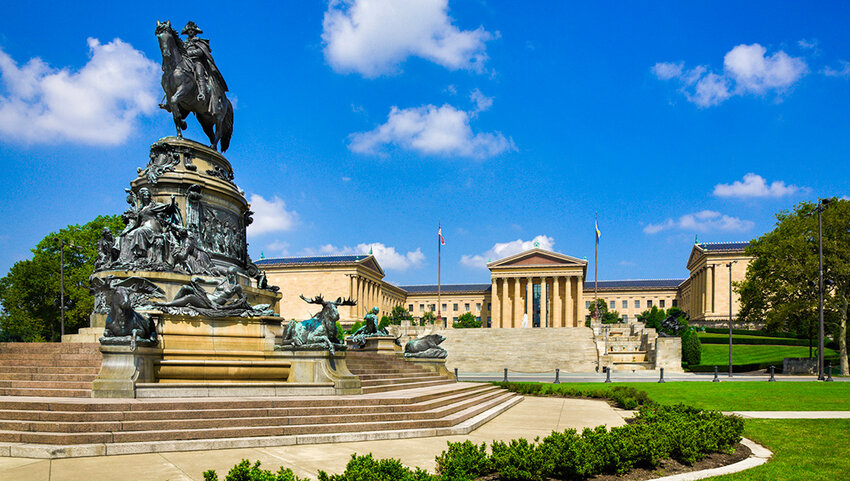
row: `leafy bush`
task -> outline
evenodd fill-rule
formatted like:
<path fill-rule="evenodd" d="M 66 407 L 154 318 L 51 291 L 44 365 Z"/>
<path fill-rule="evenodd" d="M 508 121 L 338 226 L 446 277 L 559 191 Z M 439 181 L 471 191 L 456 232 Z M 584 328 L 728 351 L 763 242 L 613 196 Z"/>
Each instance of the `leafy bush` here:
<path fill-rule="evenodd" d="M 579 398 L 607 399 L 613 402 L 617 407 L 630 410 L 652 402 L 644 391 L 639 391 L 633 387 L 619 386 L 581 389 L 544 383 L 532 383 L 496 382 L 495 384 L 510 391 L 525 395 L 548 396 Z"/>
<path fill-rule="evenodd" d="M 474 315 L 470 312 L 465 312 L 458 317 L 456 321 L 453 322 L 452 327 L 455 328 L 479 328 L 483 325 L 480 319 L 476 319 Z"/>
<path fill-rule="evenodd" d="M 350 335 L 354 334 L 355 332 L 363 326 L 363 322 L 361 321 L 356 321 L 350 328 L 347 332 Z"/>
<path fill-rule="evenodd" d="M 387 315 L 383 315 L 380 320 L 378 324 L 378 329 L 384 329 L 391 324 L 391 320 Z"/>
<path fill-rule="evenodd" d="M 681 335 L 682 347 L 682 361 L 689 366 L 699 365 L 701 361 L 701 356 L 702 348 L 698 334 L 692 328 L 686 328 Z"/>
<path fill-rule="evenodd" d="M 482 475 L 493 471 L 491 462 L 486 452 L 486 443 L 477 446 L 467 439 L 467 441 L 454 443 L 448 441 L 448 449 L 440 454 L 436 459 L 436 470 L 443 481 L 472 481 Z"/>
<path fill-rule="evenodd" d="M 503 479 L 519 481 L 543 481 L 541 470 L 544 460 L 541 450 L 537 445 L 530 443 L 525 438 L 520 438 L 507 444 L 497 440 L 490 445 L 492 453 L 490 458 L 494 469 Z"/>
<path fill-rule="evenodd" d="M 390 314 L 390 320 L 391 324 L 397 325 L 401 324 L 402 320 L 412 320 L 413 318 L 409 311 L 402 306 L 398 305 L 393 308 Z"/>
<path fill-rule="evenodd" d="M 246 459 L 244 459 L 232 468 L 225 477 L 225 481 L 309 481 L 309 478 L 302 478 L 294 475 L 291 469 L 281 467 L 277 473 L 270 472 L 272 471 L 260 469 L 260 460 L 253 465 Z M 213 470 L 208 470 L 203 473 L 204 481 L 218 481 L 217 473 Z"/>
<path fill-rule="evenodd" d="M 371 453 L 364 456 L 353 454 L 342 474 L 329 475 L 325 472 L 320 470 L 318 474 L 318 481 L 437 481 L 438 478 L 419 468 L 412 470 L 404 465 L 397 459 L 387 459 L 375 460 Z"/>
<path fill-rule="evenodd" d="M 345 331 L 339 321 L 336 322 L 336 326 L 337 336 L 338 342 L 343 343 L 344 341 L 345 335 Z"/>

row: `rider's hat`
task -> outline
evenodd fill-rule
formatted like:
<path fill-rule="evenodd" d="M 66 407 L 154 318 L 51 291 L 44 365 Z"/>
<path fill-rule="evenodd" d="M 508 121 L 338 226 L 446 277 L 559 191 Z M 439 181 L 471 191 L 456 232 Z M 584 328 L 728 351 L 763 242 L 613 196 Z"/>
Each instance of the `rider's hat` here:
<path fill-rule="evenodd" d="M 192 33 L 196 34 L 200 34 L 204 32 L 192 21 L 189 21 L 183 29 L 182 28 L 181 34 L 185 34 L 188 35 Z"/>

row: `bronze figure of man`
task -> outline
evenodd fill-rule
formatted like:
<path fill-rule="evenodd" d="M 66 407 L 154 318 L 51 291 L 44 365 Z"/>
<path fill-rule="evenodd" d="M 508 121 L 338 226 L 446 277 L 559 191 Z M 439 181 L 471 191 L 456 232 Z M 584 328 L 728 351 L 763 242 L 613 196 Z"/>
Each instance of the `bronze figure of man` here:
<path fill-rule="evenodd" d="M 193 71 L 198 89 L 198 100 L 204 101 L 208 94 L 216 87 L 220 88 L 220 92 L 227 92 L 228 88 L 213 59 L 208 40 L 197 37 L 197 35 L 204 32 L 192 21 L 189 21 L 180 33 L 188 36 L 184 43 L 184 47 L 188 58 L 193 67 Z"/>

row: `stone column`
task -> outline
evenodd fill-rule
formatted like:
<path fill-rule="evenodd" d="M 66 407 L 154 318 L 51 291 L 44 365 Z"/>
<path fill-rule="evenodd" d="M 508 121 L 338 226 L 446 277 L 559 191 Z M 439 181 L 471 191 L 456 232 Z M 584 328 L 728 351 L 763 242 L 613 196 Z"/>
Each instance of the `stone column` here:
<path fill-rule="evenodd" d="M 576 276 L 572 278 L 575 285 L 575 295 L 573 296 L 571 313 L 573 313 L 573 320 L 572 324 L 567 324 L 572 327 L 584 326 L 584 320 L 581 316 L 581 300 L 584 299 L 584 286 L 581 277 Z"/>
<path fill-rule="evenodd" d="M 350 290 L 349 297 L 353 299 L 357 299 L 356 292 L 356 279 L 353 274 L 350 278 Z M 356 306 L 351 306 L 353 307 L 349 307 L 349 314 L 351 318 L 356 318 Z"/>
<path fill-rule="evenodd" d="M 541 323 L 541 327 L 553 327 L 551 322 L 548 318 L 548 310 L 547 281 L 547 277 L 541 277 L 540 288 Z"/>
<path fill-rule="evenodd" d="M 515 328 L 520 327 L 521 323 L 521 307 L 520 300 L 521 302 L 520 287 L 520 278 L 518 277 L 513 278 L 514 284 L 514 295 L 512 307 L 513 308 L 513 312 L 511 324 L 511 327 Z"/>
<path fill-rule="evenodd" d="M 528 316 L 528 326 L 533 328 L 533 277 L 528 277 L 526 281 L 526 303 L 525 312 Z"/>
<path fill-rule="evenodd" d="M 553 324 L 557 327 L 563 327 L 563 303 L 560 292 L 560 276 L 553 276 L 553 291 L 552 295 L 553 301 L 553 316 L 552 314 Z"/>
<path fill-rule="evenodd" d="M 494 327 L 502 327 L 497 324 L 500 320 L 496 313 L 497 312 L 498 298 L 498 286 L 497 279 L 491 277 L 491 308 L 489 312 L 491 319 L 491 325 Z M 482 322 L 482 325 L 486 325 L 486 322 Z"/>
<path fill-rule="evenodd" d="M 565 327 L 572 327 L 575 321 L 574 310 L 574 303 L 581 301 L 573 299 L 574 280 L 575 278 L 571 276 L 567 276 L 565 279 L 565 284 L 564 291 L 565 289 L 564 302 L 564 315 L 562 319 L 562 325 Z"/>

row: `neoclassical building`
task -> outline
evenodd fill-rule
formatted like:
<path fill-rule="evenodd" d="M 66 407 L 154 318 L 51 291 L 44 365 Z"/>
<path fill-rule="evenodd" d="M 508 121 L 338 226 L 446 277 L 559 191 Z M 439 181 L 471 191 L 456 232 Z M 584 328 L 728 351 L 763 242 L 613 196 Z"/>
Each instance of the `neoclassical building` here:
<path fill-rule="evenodd" d="M 385 274 L 373 255 L 291 257 L 259 260 L 255 263 L 266 272 L 270 284 L 279 286 L 282 294 L 280 313 L 285 319 L 304 319 L 310 317 L 315 309 L 300 299 L 298 295 L 312 296 L 322 293 L 326 298 L 349 297 L 359 300 L 357 306 L 340 308 L 341 322 L 347 326 L 363 318 L 368 308 L 377 307 L 385 314 L 397 306 L 403 306 L 417 319 L 427 312 L 440 313 L 449 323 L 469 311 L 482 321 L 484 328 L 551 328 L 584 326 L 596 288 L 599 299 L 604 299 L 610 311 L 617 311 L 625 322 L 633 321 L 639 313 L 654 306 L 661 308 L 680 307 L 688 313 L 692 322 L 709 324 L 728 321 L 730 300 L 728 288 L 729 274 L 727 264 L 732 263 L 732 282 L 743 280 L 750 257 L 743 255 L 747 242 L 736 243 L 695 244 L 687 263 L 690 274 L 687 279 L 623 280 L 593 282 L 586 279 L 587 261 L 564 254 L 536 248 L 489 263 L 490 282 L 477 284 L 442 284 L 438 307 L 437 285 L 394 285 L 384 280 Z M 734 317 L 738 309 L 737 295 L 733 292 L 731 300 Z"/>

